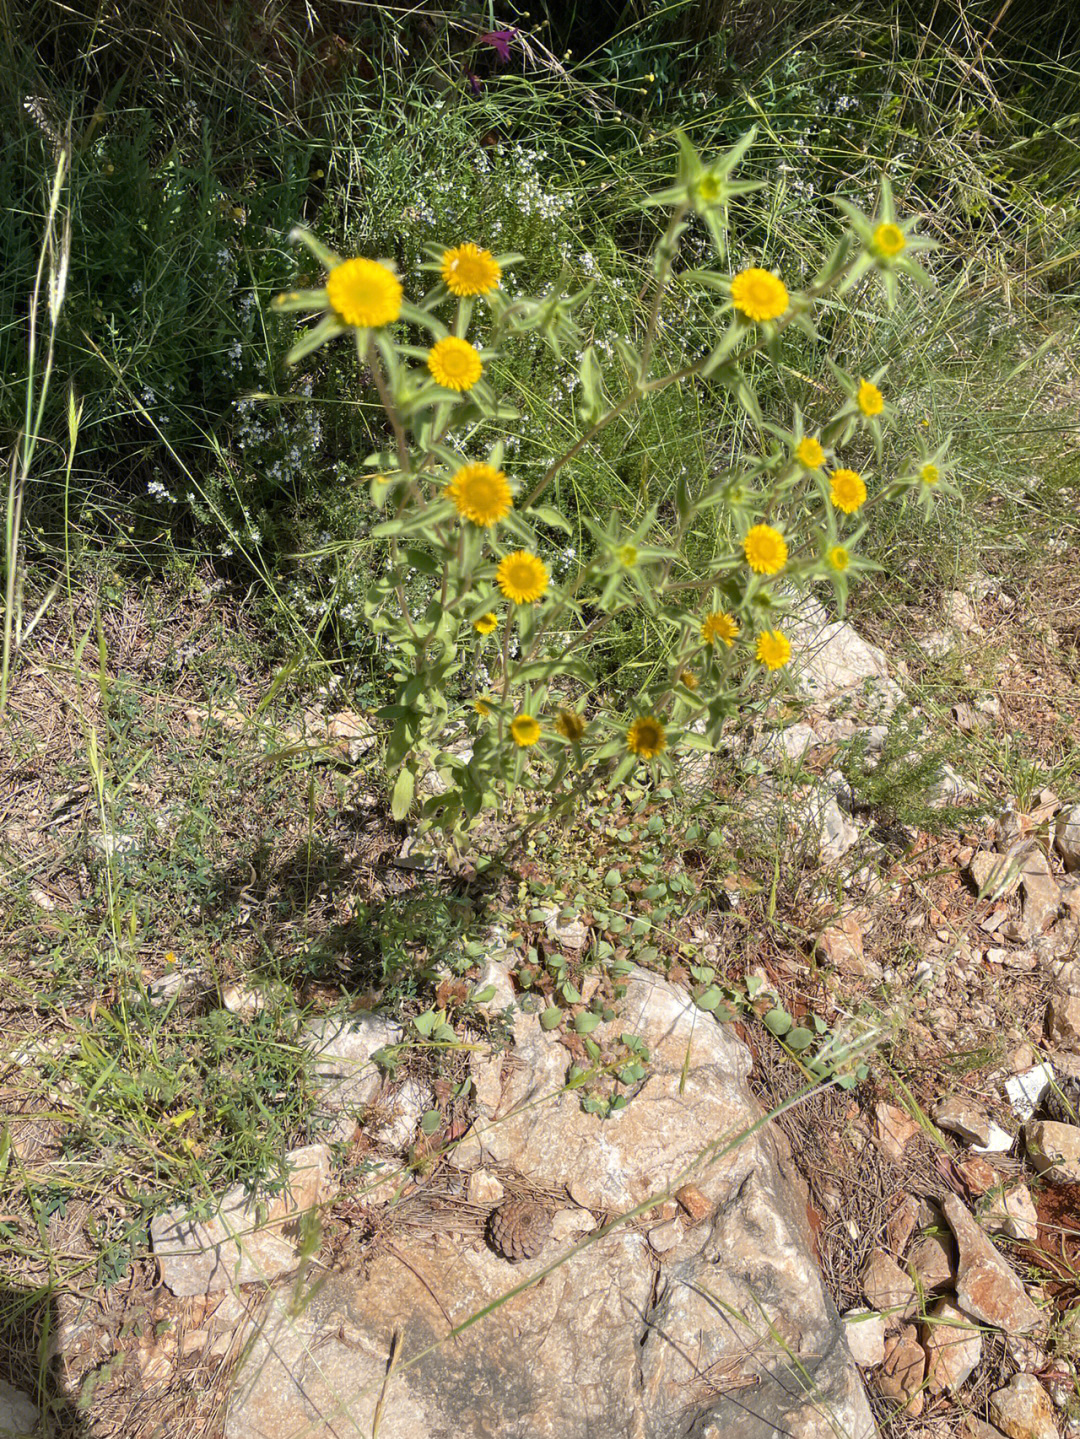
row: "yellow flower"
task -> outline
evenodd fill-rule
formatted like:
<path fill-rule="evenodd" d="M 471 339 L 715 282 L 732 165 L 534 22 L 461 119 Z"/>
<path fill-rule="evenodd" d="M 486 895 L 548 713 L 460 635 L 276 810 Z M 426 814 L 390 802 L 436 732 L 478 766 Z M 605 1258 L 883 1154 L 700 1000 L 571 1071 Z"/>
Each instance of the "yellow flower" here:
<path fill-rule="evenodd" d="M 490 527 L 505 517 L 512 507 L 512 496 L 504 473 L 481 461 L 465 465 L 457 471 L 445 489 L 446 497 L 451 499 L 460 515 L 480 527 Z"/>
<path fill-rule="evenodd" d="M 441 275 L 449 290 L 458 297 L 486 295 L 499 286 L 501 275 L 501 268 L 487 249 L 481 250 L 473 243 L 466 243 L 444 252 L 442 259 Z"/>
<path fill-rule="evenodd" d="M 906 247 L 907 241 L 901 229 L 893 223 L 884 222 L 877 226 L 873 234 L 873 246 L 879 255 L 885 258 L 892 258 L 901 253 Z"/>
<path fill-rule="evenodd" d="M 828 561 L 832 568 L 841 573 L 848 569 L 850 562 L 850 556 L 848 550 L 842 545 L 835 545 L 830 548 L 827 554 Z"/>
<path fill-rule="evenodd" d="M 498 622 L 498 616 L 493 612 L 486 612 L 473 622 L 474 629 L 481 635 L 485 636 L 491 633 L 497 628 Z"/>
<path fill-rule="evenodd" d="M 620 546 L 617 551 L 617 556 L 620 562 L 623 566 L 628 568 L 633 566 L 637 562 L 638 556 L 637 548 L 631 544 L 627 543 Z"/>
<path fill-rule="evenodd" d="M 496 571 L 496 581 L 504 596 L 516 604 L 531 603 L 541 598 L 548 588 L 549 576 L 547 568 L 539 558 L 522 549 L 505 557 L 499 564 Z"/>
<path fill-rule="evenodd" d="M 752 570 L 760 574 L 773 575 L 779 572 L 787 562 L 788 548 L 780 532 L 769 525 L 759 524 L 752 527 L 743 540 L 743 547 L 747 562 Z"/>
<path fill-rule="evenodd" d="M 884 400 L 881 392 L 876 385 L 864 379 L 860 383 L 856 398 L 859 409 L 866 417 L 872 417 L 881 413 L 884 406 Z"/>
<path fill-rule="evenodd" d="M 575 711 L 560 708 L 555 723 L 555 728 L 562 737 L 572 742 L 580 742 L 584 735 L 585 729 L 585 719 Z"/>
<path fill-rule="evenodd" d="M 779 631 L 764 631 L 758 637 L 756 649 L 757 659 L 771 671 L 781 668 L 789 662 L 791 655 L 791 646 L 789 640 Z"/>
<path fill-rule="evenodd" d="M 701 627 L 701 636 L 705 643 L 713 646 L 717 640 L 721 641 L 730 648 L 739 632 L 739 624 L 733 616 L 725 612 L 718 611 L 709 613 L 705 618 Z"/>
<path fill-rule="evenodd" d="M 937 484 L 940 478 L 940 472 L 937 466 L 931 462 L 927 462 L 920 468 L 919 477 L 923 484 L 931 487 Z"/>
<path fill-rule="evenodd" d="M 473 706 L 475 711 L 480 717 L 485 718 L 490 716 L 491 712 L 489 704 L 483 699 L 478 697 L 473 702 Z"/>
<path fill-rule="evenodd" d="M 689 670 L 685 670 L 680 673 L 679 678 L 682 684 L 692 692 L 698 689 L 699 682 L 695 674 Z"/>
<path fill-rule="evenodd" d="M 810 436 L 805 436 L 799 443 L 795 452 L 796 457 L 802 465 L 809 469 L 817 469 L 825 462 L 824 450 L 818 440 Z"/>
<path fill-rule="evenodd" d="M 444 388 L 460 392 L 470 389 L 481 376 L 483 366 L 479 355 L 474 347 L 464 339 L 452 335 L 439 340 L 430 350 L 427 357 L 427 366 L 435 381 Z"/>
<path fill-rule="evenodd" d="M 865 483 L 858 471 L 843 468 L 835 471 L 831 477 L 830 499 L 834 507 L 847 514 L 855 513 L 866 501 L 867 491 Z"/>
<path fill-rule="evenodd" d="M 631 725 L 627 734 L 627 747 L 633 753 L 644 759 L 651 759 L 659 755 L 667 746 L 664 724 L 654 716 L 645 715 L 638 718 Z"/>
<path fill-rule="evenodd" d="M 378 262 L 361 257 L 344 261 L 330 270 L 326 284 L 327 298 L 333 310 L 348 325 L 364 328 L 384 326 L 398 319 L 402 302 L 402 286 L 391 270 Z"/>
<path fill-rule="evenodd" d="M 536 719 L 526 713 L 522 712 L 515 716 L 511 724 L 511 735 L 515 744 L 522 748 L 529 747 L 537 743 L 540 737 L 540 726 Z"/>
<path fill-rule="evenodd" d="M 785 284 L 776 276 L 761 268 L 748 268 L 738 273 L 732 281 L 731 296 L 735 309 L 752 321 L 761 322 L 777 319 L 788 309 L 789 297 Z"/>
<path fill-rule="evenodd" d="M 177 954 L 171 950 L 166 952 L 164 958 L 166 965 L 175 965 L 177 962 Z"/>

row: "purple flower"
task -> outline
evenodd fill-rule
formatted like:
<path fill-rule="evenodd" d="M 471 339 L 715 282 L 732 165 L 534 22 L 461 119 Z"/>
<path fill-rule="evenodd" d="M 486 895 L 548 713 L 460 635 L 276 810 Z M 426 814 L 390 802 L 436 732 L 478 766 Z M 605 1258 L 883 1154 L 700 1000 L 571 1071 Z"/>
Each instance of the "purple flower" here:
<path fill-rule="evenodd" d="M 504 64 L 510 62 L 510 44 L 518 32 L 512 28 L 502 30 L 482 33 L 479 38 L 480 43 L 492 47 L 497 53 L 499 62 Z"/>

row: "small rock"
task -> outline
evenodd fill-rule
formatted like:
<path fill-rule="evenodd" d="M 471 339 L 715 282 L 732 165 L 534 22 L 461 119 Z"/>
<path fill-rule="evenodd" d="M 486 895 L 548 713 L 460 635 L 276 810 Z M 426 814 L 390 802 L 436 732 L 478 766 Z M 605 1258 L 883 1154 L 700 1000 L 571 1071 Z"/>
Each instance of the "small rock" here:
<path fill-rule="evenodd" d="M 165 1382 L 171 1377 L 174 1367 L 172 1358 L 160 1348 L 137 1350 L 136 1361 L 143 1384 L 151 1384 Z"/>
<path fill-rule="evenodd" d="M 916 639 L 915 643 L 927 658 L 933 660 L 942 659 L 956 647 L 953 637 L 941 631 L 931 631 Z"/>
<path fill-rule="evenodd" d="M 1053 875 L 1046 857 L 1040 848 L 1033 846 L 1021 860 L 1021 885 L 1023 892 L 1023 921 L 1031 934 L 1039 934 L 1050 925 L 1056 916 L 1061 904 L 1061 891 Z"/>
<path fill-rule="evenodd" d="M 883 1397 L 902 1403 L 909 1415 L 918 1416 L 922 1412 L 924 1405 L 923 1383 L 925 1374 L 926 1356 L 918 1340 L 915 1326 L 905 1326 L 898 1335 L 886 1337 L 884 1363 L 875 1376 L 876 1387 Z"/>
<path fill-rule="evenodd" d="M 1054 1044 L 1073 1052 L 1080 1052 L 1080 996 L 1065 994 L 1053 994 L 1048 1003 L 1046 1013 L 1046 1025 L 1048 1037 Z"/>
<path fill-rule="evenodd" d="M 476 1205 L 494 1205 L 501 1201 L 505 1193 L 504 1187 L 497 1177 L 488 1170 L 478 1169 L 469 1175 L 466 1184 L 466 1196 L 469 1203 Z"/>
<path fill-rule="evenodd" d="M 980 1329 L 948 1299 L 940 1299 L 930 1310 L 923 1328 L 923 1343 L 927 1358 L 927 1380 L 929 1393 L 954 1392 L 971 1376 L 980 1360 L 982 1350 Z"/>
<path fill-rule="evenodd" d="M 337 713 L 329 718 L 326 723 L 326 732 L 328 741 L 342 752 L 353 764 L 376 743 L 376 736 L 373 728 L 368 720 L 352 711 L 345 710 Z"/>
<path fill-rule="evenodd" d="M 961 1439 L 1004 1439 L 1000 1431 L 984 1420 L 973 1414 L 968 1413 L 963 1416 L 959 1433 Z"/>
<path fill-rule="evenodd" d="M 1007 898 L 1018 888 L 1020 881 L 1020 865 L 1018 857 L 1011 851 L 1001 856 L 990 851 L 981 851 L 974 856 L 968 868 L 968 874 L 978 894 L 987 899 Z"/>
<path fill-rule="evenodd" d="M 885 1355 L 885 1321 L 881 1315 L 869 1309 L 853 1309 L 844 1314 L 845 1333 L 849 1348 L 856 1363 L 862 1368 L 874 1368 L 883 1363 Z"/>
<path fill-rule="evenodd" d="M 915 1196 L 904 1192 L 885 1225 L 888 1244 L 894 1255 L 898 1257 L 902 1255 L 918 1221 L 920 1202 Z"/>
<path fill-rule="evenodd" d="M 383 1073 L 373 1058 L 379 1051 L 402 1042 L 403 1031 L 400 1025 L 376 1015 L 364 1014 L 347 1021 L 337 1016 L 323 1016 L 305 1024 L 300 1041 L 312 1055 L 312 1076 L 319 1089 L 319 1114 L 325 1117 L 355 1114 L 373 1102 L 382 1084 Z M 334 1136 L 345 1139 L 345 1133 Z"/>
<path fill-rule="evenodd" d="M 876 1101 L 874 1108 L 874 1140 L 881 1152 L 891 1160 L 898 1161 L 902 1158 L 907 1143 L 920 1132 L 921 1126 L 902 1110 L 884 1101 Z"/>
<path fill-rule="evenodd" d="M 976 1196 L 982 1195 L 1000 1183 L 1000 1172 L 979 1155 L 971 1155 L 961 1161 L 958 1167 L 970 1192 Z"/>
<path fill-rule="evenodd" d="M 555 908 L 546 922 L 546 931 L 548 939 L 553 943 L 574 951 L 582 950 L 588 942 L 589 932 L 583 921 L 577 917 L 566 919 L 559 919 L 559 911 Z"/>
<path fill-rule="evenodd" d="M 908 1318 L 914 1314 L 917 1306 L 917 1297 L 913 1281 L 883 1249 L 874 1249 L 864 1267 L 861 1278 L 864 1293 L 871 1306 L 880 1313 Z"/>
<path fill-rule="evenodd" d="M 939 1126 L 957 1135 L 967 1143 L 985 1146 L 989 1141 L 989 1117 L 974 1103 L 959 1095 L 949 1095 L 940 1100 L 933 1111 L 933 1118 Z"/>
<path fill-rule="evenodd" d="M 943 1211 L 956 1237 L 959 1249 L 958 1277 L 956 1286 L 959 1305 L 970 1315 L 1003 1330 L 1008 1334 L 1026 1333 L 1041 1322 L 1041 1313 L 1028 1297 L 1021 1282 L 957 1197 L 952 1193 L 944 1199 Z"/>
<path fill-rule="evenodd" d="M 207 1347 L 210 1334 L 208 1330 L 202 1329 L 186 1331 L 181 1338 L 180 1347 L 180 1352 L 183 1357 L 202 1354 Z"/>
<path fill-rule="evenodd" d="M 1054 1080 L 1055 1076 L 1053 1068 L 1050 1064 L 1039 1064 L 1026 1071 L 1016 1074 L 1005 1081 L 1005 1091 L 1014 1112 L 1021 1120 L 1029 1119 L 1041 1103 L 1048 1088 Z"/>
<path fill-rule="evenodd" d="M 819 736 L 811 725 L 801 722 L 783 729 L 769 732 L 761 737 L 755 748 L 766 762 L 775 762 L 779 760 L 797 761 L 803 757 L 808 751 L 821 743 Z"/>
<path fill-rule="evenodd" d="M 126 853 L 133 852 L 140 847 L 140 841 L 137 836 L 128 834 L 118 834 L 97 832 L 90 835 L 89 844 L 107 860 Z"/>
<path fill-rule="evenodd" d="M 1036 1170 L 1051 1183 L 1060 1184 L 1080 1183 L 1080 1127 L 1049 1120 L 1028 1121 L 1025 1127 L 1025 1136 L 1028 1154 Z"/>
<path fill-rule="evenodd" d="M 1025 1373 L 1014 1374 L 1007 1386 L 991 1394 L 987 1403 L 994 1423 L 1011 1439 L 1057 1439 L 1058 1433 L 1052 1404 L 1047 1393 L 1034 1377 Z"/>
<path fill-rule="evenodd" d="M 847 915 L 823 931 L 819 941 L 821 950 L 827 962 L 842 974 L 855 977 L 881 978 L 882 972 L 879 963 L 865 958 L 862 929 L 853 915 Z"/>
<path fill-rule="evenodd" d="M 553 1217 L 551 1231 L 553 1240 L 562 1241 L 573 1239 L 582 1234 L 594 1231 L 597 1227 L 597 1220 L 588 1210 L 579 1208 L 567 1208 L 556 1211 Z"/>
<path fill-rule="evenodd" d="M 926 1234 L 920 1237 L 912 1247 L 907 1262 L 909 1270 L 916 1279 L 922 1290 L 932 1292 L 952 1285 L 957 1275 L 957 1261 L 956 1248 L 951 1235 Z"/>
<path fill-rule="evenodd" d="M 1029 1338 L 1021 1336 L 1011 1336 L 1006 1339 L 1006 1348 L 1009 1356 L 1020 1371 L 1031 1373 L 1038 1373 L 1052 1367 L 1052 1360 L 1046 1350 Z"/>
<path fill-rule="evenodd" d="M 151 981 L 147 986 L 147 998 L 152 1006 L 161 1007 L 169 1003 L 185 998 L 193 993 L 197 984 L 196 972 L 190 968 L 171 967 L 165 974 Z"/>
<path fill-rule="evenodd" d="M 674 1198 L 687 1215 L 692 1223 L 697 1223 L 709 1217 L 712 1212 L 713 1206 L 709 1199 L 696 1186 L 687 1184 L 674 1191 Z"/>
<path fill-rule="evenodd" d="M 989 1137 L 987 1144 L 983 1146 L 974 1146 L 978 1154 L 1003 1154 L 1011 1150 L 1015 1141 L 1014 1136 L 1000 1126 L 995 1121 L 991 1121 Z"/>
<path fill-rule="evenodd" d="M 674 1248 L 681 1242 L 684 1234 L 683 1226 L 679 1218 L 674 1218 L 662 1224 L 654 1227 L 648 1231 L 649 1242 L 657 1253 L 665 1253 Z"/>
<path fill-rule="evenodd" d="M 1080 870 L 1080 804 L 1076 804 L 1059 812 L 1055 826 L 1054 837 L 1055 847 L 1063 862 L 1065 870 L 1069 872 Z"/>
<path fill-rule="evenodd" d="M 39 1409 L 29 1396 L 8 1384 L 4 1379 L 0 1378 L 0 1436 L 4 1439 L 31 1439 L 36 1432 L 39 1419 Z"/>
<path fill-rule="evenodd" d="M 265 1005 L 265 997 L 256 991 L 235 984 L 227 986 L 222 995 L 222 1003 L 229 1012 L 250 1018 L 261 1012 Z"/>
<path fill-rule="evenodd" d="M 975 609 L 970 598 L 963 591 L 952 591 L 945 594 L 942 601 L 942 610 L 945 623 L 962 634 L 980 635 L 984 633 L 979 623 Z"/>
<path fill-rule="evenodd" d="M 411 1145 L 423 1115 L 435 1105 L 435 1096 L 430 1087 L 416 1078 L 409 1078 L 391 1095 L 384 1106 L 380 1103 L 380 1112 L 385 1115 L 371 1133 L 379 1144 L 394 1152 L 403 1151 Z"/>

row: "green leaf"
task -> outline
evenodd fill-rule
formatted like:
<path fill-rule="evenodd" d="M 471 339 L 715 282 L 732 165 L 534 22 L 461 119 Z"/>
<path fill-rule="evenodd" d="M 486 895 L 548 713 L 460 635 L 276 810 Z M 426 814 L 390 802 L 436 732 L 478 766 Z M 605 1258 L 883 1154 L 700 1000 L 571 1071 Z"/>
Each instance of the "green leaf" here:
<path fill-rule="evenodd" d="M 601 1016 L 595 1012 L 583 1011 L 576 1015 L 573 1024 L 575 1032 L 581 1035 L 586 1035 L 592 1032 L 601 1022 Z"/>
<path fill-rule="evenodd" d="M 471 996 L 472 1003 L 483 1004 L 490 1002 L 495 996 L 497 987 L 493 984 L 489 984 Z"/>
<path fill-rule="evenodd" d="M 721 991 L 717 986 L 711 985 L 701 995 L 696 998 L 695 1002 L 698 1007 L 706 1011 L 715 1011 L 723 996 Z"/>
<path fill-rule="evenodd" d="M 786 1035 L 791 1028 L 794 1022 L 791 1015 L 782 1007 L 775 1007 L 764 1016 L 763 1022 L 770 1032 L 779 1037 Z"/>
<path fill-rule="evenodd" d="M 430 1036 L 439 1020 L 438 1014 L 434 1010 L 430 1010 L 413 1018 L 413 1025 L 421 1036 L 426 1038 Z"/>
<path fill-rule="evenodd" d="M 434 1109 L 426 1112 L 422 1116 L 420 1124 L 421 1132 L 425 1135 L 432 1135 L 439 1128 L 442 1121 L 440 1110 Z"/>
<path fill-rule="evenodd" d="M 791 1029 L 786 1037 L 786 1042 L 794 1051 L 801 1051 L 807 1048 L 812 1041 L 813 1035 L 809 1029 L 800 1026 Z"/>
<path fill-rule="evenodd" d="M 391 810 L 393 818 L 399 822 L 404 820 L 412 805 L 415 787 L 415 774 L 405 766 L 399 773 L 393 789 L 391 801 Z"/>
<path fill-rule="evenodd" d="M 552 1030 L 559 1026 L 563 1018 L 563 1011 L 555 1006 L 551 1006 L 543 1011 L 540 1015 L 540 1023 L 542 1028 L 547 1031 Z"/>
<path fill-rule="evenodd" d="M 535 505 L 530 507 L 528 512 L 530 516 L 550 527 L 558 529 L 569 535 L 573 535 L 573 527 L 558 510 L 553 507 L 545 505 Z"/>

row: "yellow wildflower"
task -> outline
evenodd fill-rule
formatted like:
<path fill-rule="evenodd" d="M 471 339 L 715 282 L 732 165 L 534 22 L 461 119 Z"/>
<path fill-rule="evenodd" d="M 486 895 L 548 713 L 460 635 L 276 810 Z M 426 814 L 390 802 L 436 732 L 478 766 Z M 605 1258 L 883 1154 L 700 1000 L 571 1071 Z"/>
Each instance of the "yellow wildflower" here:
<path fill-rule="evenodd" d="M 375 328 L 387 325 L 398 319 L 402 302 L 402 286 L 392 271 L 386 266 L 370 259 L 354 258 L 342 262 L 329 271 L 326 284 L 327 298 L 333 310 L 346 324 L 360 328 Z"/>
<path fill-rule="evenodd" d="M 521 712 L 516 715 L 511 724 L 511 735 L 514 742 L 519 748 L 525 748 L 536 744 L 540 737 L 540 726 L 536 719 L 527 713 Z"/>
<path fill-rule="evenodd" d="M 797 446 L 795 453 L 796 457 L 802 465 L 811 470 L 819 468 L 825 462 L 825 453 L 820 443 L 816 438 L 809 436 L 804 436 Z"/>
<path fill-rule="evenodd" d="M 764 524 L 759 524 L 752 527 L 744 538 L 743 545 L 746 560 L 751 569 L 759 574 L 774 575 L 785 566 L 788 556 L 788 548 L 780 532 L 771 526 Z"/>
<path fill-rule="evenodd" d="M 488 250 L 478 248 L 475 244 L 465 243 L 444 252 L 442 259 L 441 275 L 449 290 L 458 297 L 486 295 L 498 287 L 501 276 L 501 268 Z"/>
<path fill-rule="evenodd" d="M 923 484 L 931 487 L 936 485 L 939 481 L 940 477 L 940 472 L 937 466 L 931 462 L 927 462 L 920 468 L 919 477 Z"/>
<path fill-rule="evenodd" d="M 834 507 L 847 514 L 855 513 L 865 503 L 867 496 L 866 486 L 860 474 L 855 470 L 843 468 L 835 471 L 830 478 L 830 498 Z"/>
<path fill-rule="evenodd" d="M 473 627 L 480 635 L 485 636 L 491 633 L 497 628 L 498 622 L 498 618 L 495 613 L 488 611 L 473 622 Z"/>
<path fill-rule="evenodd" d="M 617 556 L 620 562 L 623 566 L 628 568 L 636 564 L 638 557 L 638 551 L 636 547 L 629 542 L 620 546 L 617 551 Z"/>
<path fill-rule="evenodd" d="M 512 496 L 504 473 L 481 461 L 465 465 L 457 471 L 445 489 L 446 497 L 451 499 L 460 515 L 480 527 L 490 527 L 505 517 L 512 507 Z"/>
<path fill-rule="evenodd" d="M 783 281 L 764 269 L 753 267 L 739 272 L 732 281 L 731 296 L 735 309 L 751 321 L 762 322 L 777 319 L 785 313 L 789 304 L 789 294 Z"/>
<path fill-rule="evenodd" d="M 899 254 L 906 248 L 907 242 L 902 230 L 895 223 L 882 222 L 875 228 L 873 235 L 873 247 L 879 255 L 887 259 L 893 258 Z"/>
<path fill-rule="evenodd" d="M 858 407 L 865 416 L 872 417 L 882 413 L 884 402 L 882 394 L 878 387 L 871 382 L 863 379 L 860 383 L 856 398 Z"/>
<path fill-rule="evenodd" d="M 740 631 L 738 621 L 730 614 L 720 611 L 707 614 L 701 626 L 701 637 L 706 644 L 714 645 L 717 640 L 721 641 L 729 648 Z"/>
<path fill-rule="evenodd" d="M 627 734 L 627 747 L 633 753 L 644 759 L 651 759 L 663 752 L 667 745 L 665 727 L 659 719 L 653 716 L 647 715 L 638 717 L 631 725 Z"/>
<path fill-rule="evenodd" d="M 758 637 L 755 657 L 771 671 L 781 668 L 789 662 L 791 655 L 791 644 L 784 634 L 776 630 L 762 632 Z"/>
<path fill-rule="evenodd" d="M 585 720 L 581 715 L 574 711 L 565 708 L 559 710 L 555 723 L 556 730 L 562 737 L 572 742 L 580 742 L 585 732 Z"/>
<path fill-rule="evenodd" d="M 485 718 L 489 717 L 491 713 L 490 705 L 482 698 L 477 697 L 473 702 L 473 707 L 475 711 L 480 717 Z"/>
<path fill-rule="evenodd" d="M 679 676 L 681 683 L 692 692 L 698 690 L 699 682 L 697 677 L 691 670 L 683 670 Z"/>
<path fill-rule="evenodd" d="M 828 549 L 827 558 L 830 566 L 838 572 L 842 573 L 848 569 L 850 562 L 850 555 L 845 546 L 837 544 Z"/>
<path fill-rule="evenodd" d="M 444 388 L 459 392 L 468 391 L 481 376 L 483 366 L 479 354 L 468 341 L 452 335 L 439 340 L 430 350 L 427 357 L 427 366 L 434 380 Z"/>
<path fill-rule="evenodd" d="M 547 568 L 539 558 L 522 549 L 505 557 L 498 566 L 496 572 L 496 581 L 504 596 L 516 604 L 531 603 L 541 598 L 548 588 L 549 576 Z"/>

